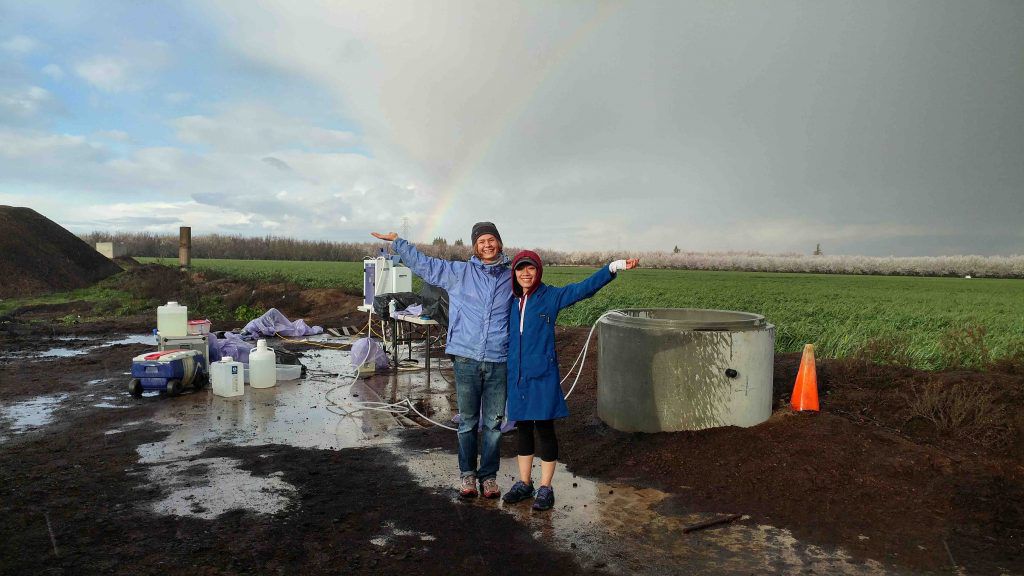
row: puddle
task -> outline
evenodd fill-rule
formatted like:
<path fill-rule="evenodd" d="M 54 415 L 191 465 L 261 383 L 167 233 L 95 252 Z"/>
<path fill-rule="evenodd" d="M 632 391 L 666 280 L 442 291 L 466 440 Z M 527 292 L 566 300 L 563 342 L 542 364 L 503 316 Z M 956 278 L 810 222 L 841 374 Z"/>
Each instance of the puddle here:
<path fill-rule="evenodd" d="M 367 411 L 341 416 L 332 412 L 328 394 L 337 402 L 368 400 L 379 401 L 380 397 L 362 381 L 353 381 L 351 376 L 323 376 L 350 372 L 346 351 L 322 349 L 302 358 L 310 376 L 304 380 L 288 381 L 266 389 L 256 389 L 246 386 L 244 396 L 229 398 L 218 397 L 207 391 L 179 397 L 164 403 L 154 422 L 170 430 L 170 434 L 162 441 L 140 445 L 137 449 L 141 464 L 150 464 L 147 482 L 176 483 L 188 460 L 199 455 L 208 447 L 219 444 L 242 446 L 281 444 L 310 448 L 331 449 L 392 443 L 398 438 L 390 432 L 404 428 L 393 415 L 383 412 Z M 234 464 L 222 462 L 211 468 L 220 479 L 210 485 L 230 488 L 226 491 L 237 492 L 232 505 L 263 513 L 273 513 L 279 510 L 290 491 L 282 489 L 283 481 L 274 477 L 256 478 L 241 470 L 230 471 Z M 181 515 L 212 517 L 226 509 L 222 503 L 207 501 L 207 496 L 215 499 L 217 488 L 193 493 L 188 500 L 176 493 L 156 504 L 154 510 Z M 268 500 L 257 487 L 278 495 Z M 245 489 L 235 491 L 235 481 Z M 196 502 L 203 512 L 193 512 Z"/>
<path fill-rule="evenodd" d="M 128 422 L 122 425 L 122 427 L 109 430 L 104 432 L 105 435 L 109 435 L 122 433 L 126 430 L 122 429 L 132 427 L 144 423 L 141 421 L 131 421 L 133 422 Z"/>
<path fill-rule="evenodd" d="M 18 354 L 11 357 L 24 357 L 37 356 L 40 358 L 63 358 L 83 355 L 89 352 L 92 348 L 73 349 L 69 348 L 56 347 L 39 353 L 30 353 Z"/>
<path fill-rule="evenodd" d="M 156 337 L 152 334 L 143 334 L 141 335 L 130 335 L 118 340 L 107 341 L 96 347 L 107 347 L 117 345 L 144 344 L 157 346 Z"/>
<path fill-rule="evenodd" d="M 248 446 L 276 443 L 308 448 L 335 449 L 397 441 L 387 432 L 403 428 L 392 415 L 382 412 L 367 411 L 341 416 L 332 412 L 327 396 L 338 403 L 366 400 L 377 401 L 381 398 L 362 381 L 355 382 L 347 375 L 337 377 L 317 376 L 322 373 L 336 373 L 344 367 L 348 371 L 347 351 L 323 350 L 301 360 L 312 375 L 303 380 L 288 381 L 266 389 L 256 389 L 246 386 L 244 396 L 229 398 L 218 397 L 207 391 L 179 397 L 167 402 L 154 421 L 172 430 L 166 440 L 137 447 L 142 463 L 161 462 L 196 455 L 210 445 L 221 443 Z"/>
<path fill-rule="evenodd" d="M 56 395 L 42 396 L 6 406 L 0 406 L 0 421 L 8 421 L 11 433 L 20 434 L 32 429 L 44 426 L 50 422 L 55 411 L 69 396 L 66 392 Z"/>
<path fill-rule="evenodd" d="M 126 394 L 122 396 L 117 396 L 105 395 L 100 397 L 101 402 L 91 405 L 94 407 L 111 409 L 126 409 L 134 407 L 134 402 L 131 402 L 129 396 Z M 91 397 L 94 395 L 90 394 L 85 397 Z"/>
<path fill-rule="evenodd" d="M 146 472 L 146 484 L 157 484 L 164 490 L 169 492 L 164 498 L 152 504 L 151 509 L 158 514 L 181 516 L 192 516 L 205 519 L 212 519 L 230 510 L 237 509 L 246 509 L 262 513 L 273 514 L 286 508 L 295 492 L 295 487 L 281 479 L 279 474 L 273 474 L 267 477 L 258 477 L 238 468 L 240 461 L 229 458 L 207 458 L 181 462 L 174 462 L 152 466 Z"/>
<path fill-rule="evenodd" d="M 77 348 L 55 347 L 39 352 L 32 351 L 26 352 L 16 352 L 0 357 L 2 359 L 35 358 L 42 360 L 80 356 L 101 348 L 119 345 L 141 344 L 156 345 L 155 337 L 151 334 L 132 335 L 116 340 L 103 341 L 96 345 Z M 66 336 L 55 338 L 59 341 L 68 342 L 87 342 L 97 340 L 85 337 Z M 91 384 L 101 382 L 101 380 L 88 382 Z"/>
<path fill-rule="evenodd" d="M 393 522 L 387 522 L 381 527 L 385 530 L 381 535 L 371 539 L 371 543 L 377 546 L 382 547 L 387 546 L 395 537 L 404 538 L 412 537 L 424 542 L 436 541 L 436 537 L 426 533 L 415 531 L 397 528 Z"/>
<path fill-rule="evenodd" d="M 559 463 L 553 484 L 556 497 L 555 508 L 544 513 L 531 510 L 532 499 L 511 505 L 480 498 L 467 501 L 459 499 L 453 488 L 458 468 L 456 455 L 439 451 L 406 453 L 405 465 L 421 484 L 452 494 L 453 505 L 498 508 L 531 527 L 536 539 L 572 553 L 583 561 L 583 568 L 600 568 L 614 573 L 631 574 L 654 574 L 677 573 L 682 565 L 689 572 L 729 574 L 814 572 L 851 575 L 886 574 L 884 567 L 876 562 L 858 563 L 841 551 L 835 552 L 800 543 L 786 530 L 750 523 L 748 518 L 707 530 L 685 534 L 683 527 L 720 516 L 708 513 L 667 516 L 657 512 L 657 505 L 669 496 L 658 490 L 613 483 L 602 483 L 574 476 Z M 517 464 L 515 458 L 504 458 L 498 482 L 506 490 L 512 485 Z M 538 464 L 534 469 L 535 478 L 540 476 Z"/>

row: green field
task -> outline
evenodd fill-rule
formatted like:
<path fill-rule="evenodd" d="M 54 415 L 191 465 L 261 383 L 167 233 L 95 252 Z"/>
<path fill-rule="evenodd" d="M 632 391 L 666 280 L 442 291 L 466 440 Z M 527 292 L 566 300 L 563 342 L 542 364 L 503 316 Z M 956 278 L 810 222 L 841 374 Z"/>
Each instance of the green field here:
<path fill-rule="evenodd" d="M 239 277 L 266 281 L 289 280 L 306 287 L 327 288 L 342 288 L 354 293 L 362 294 L 362 264 L 358 262 L 329 262 L 261 260 L 197 259 L 192 259 L 193 268 L 211 270 Z M 178 259 L 145 258 L 141 257 L 135 259 L 144 263 L 155 262 L 178 266 Z"/>
<path fill-rule="evenodd" d="M 815 343 L 820 354 L 836 358 L 861 353 L 878 361 L 904 363 L 923 368 L 976 367 L 993 358 L 1024 352 L 1024 280 L 1012 280 L 719 272 L 641 269 L 620 274 L 619 278 L 593 298 L 562 312 L 558 322 L 568 325 L 588 325 L 607 309 L 630 307 L 683 307 L 738 310 L 762 314 L 777 327 L 777 352 L 798 352 L 806 342 Z M 193 260 L 194 266 L 257 279 L 288 278 L 307 287 L 338 287 L 361 293 L 361 262 L 325 262 Z M 544 278 L 547 283 L 561 285 L 586 278 L 594 269 L 565 267 L 546 268 Z"/>

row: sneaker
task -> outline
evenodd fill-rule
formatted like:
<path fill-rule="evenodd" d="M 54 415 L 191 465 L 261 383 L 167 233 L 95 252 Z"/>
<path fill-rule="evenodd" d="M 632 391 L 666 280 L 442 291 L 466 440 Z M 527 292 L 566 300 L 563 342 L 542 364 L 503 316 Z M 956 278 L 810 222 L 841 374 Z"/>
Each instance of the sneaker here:
<path fill-rule="evenodd" d="M 505 503 L 513 504 L 529 498 L 533 496 L 535 492 L 532 482 L 528 484 L 522 481 L 516 481 L 510 489 L 502 498 Z"/>
<path fill-rule="evenodd" d="M 460 496 L 464 498 L 474 498 L 478 496 L 477 484 L 475 475 L 469 475 L 461 478 L 460 485 Z"/>
<path fill-rule="evenodd" d="M 502 494 L 500 488 L 494 478 L 488 478 L 481 483 L 482 497 L 492 499 L 497 498 Z"/>
<path fill-rule="evenodd" d="M 535 499 L 532 508 L 541 511 L 551 509 L 554 505 L 554 496 L 553 489 L 549 486 L 541 486 L 537 491 Z"/>

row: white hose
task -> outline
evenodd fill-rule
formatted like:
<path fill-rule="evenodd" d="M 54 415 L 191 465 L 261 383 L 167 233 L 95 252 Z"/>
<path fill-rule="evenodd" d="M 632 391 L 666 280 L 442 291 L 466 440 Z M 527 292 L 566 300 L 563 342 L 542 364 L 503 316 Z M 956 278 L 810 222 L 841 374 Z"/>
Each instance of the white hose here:
<path fill-rule="evenodd" d="M 352 381 L 346 384 L 341 384 L 326 393 L 327 399 L 330 404 L 344 411 L 344 415 L 350 415 L 363 410 L 378 411 L 398 415 L 406 415 L 411 411 L 430 423 L 445 429 L 458 432 L 457 429 L 430 419 L 416 409 L 411 399 L 407 397 L 400 401 L 393 403 L 371 401 L 353 402 L 355 409 L 349 410 L 329 397 L 333 391 L 354 383 L 358 377 L 359 371 L 358 367 L 365 363 L 371 353 L 368 345 L 366 355 L 360 363 L 356 364 L 356 370 L 352 377 Z M 596 326 L 607 316 L 615 314 L 625 315 L 620 310 L 611 310 L 602 314 L 593 324 L 583 347 L 581 351 L 565 376 L 560 382 L 560 386 L 571 376 L 574 369 L 579 365 L 576 376 L 569 390 L 564 397 L 566 401 L 572 393 L 581 375 L 586 362 L 586 354 Z M 339 380 L 344 376 L 339 375 Z"/>
<path fill-rule="evenodd" d="M 559 385 L 563 384 L 572 373 L 573 369 L 576 368 L 577 363 L 580 363 L 579 369 L 571 387 L 564 397 L 567 400 L 572 393 L 576 385 L 585 365 L 585 359 L 593 333 L 597 325 L 606 317 L 613 314 L 626 315 L 619 310 L 610 310 L 601 315 L 593 324 L 586 340 L 583 348 L 564 378 L 560 381 Z M 580 364 L 581 359 L 584 361 Z"/>
<path fill-rule="evenodd" d="M 344 415 L 350 415 L 363 410 L 378 411 L 398 415 L 405 415 L 412 411 L 425 420 L 437 426 L 457 432 L 457 429 L 435 421 L 429 418 L 417 410 L 410 398 L 407 397 L 399 402 L 391 403 L 372 401 L 352 402 L 356 407 L 351 410 L 330 398 L 331 393 L 341 388 L 355 383 L 359 375 L 359 367 L 368 360 L 372 348 L 367 345 L 367 352 L 362 361 L 355 365 L 355 371 L 350 382 L 340 384 L 326 393 L 325 397 L 330 404 L 344 411 Z M 339 375 L 339 381 L 345 375 Z"/>

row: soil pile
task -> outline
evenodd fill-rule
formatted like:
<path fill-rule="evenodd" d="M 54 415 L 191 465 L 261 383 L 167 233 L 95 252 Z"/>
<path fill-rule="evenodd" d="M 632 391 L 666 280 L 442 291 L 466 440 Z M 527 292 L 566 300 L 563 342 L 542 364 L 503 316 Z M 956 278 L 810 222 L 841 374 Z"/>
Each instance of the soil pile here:
<path fill-rule="evenodd" d="M 5 206 L 0 206 L 0 279 L 0 298 L 5 298 L 86 287 L 121 270 L 119 266 L 99 253 L 79 238 L 59 225 L 29 208 Z"/>

